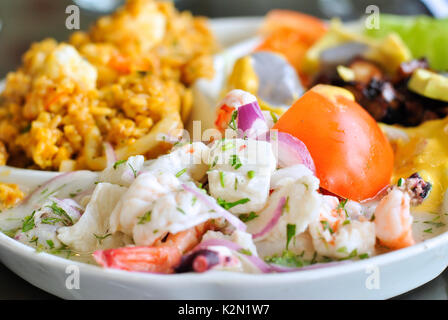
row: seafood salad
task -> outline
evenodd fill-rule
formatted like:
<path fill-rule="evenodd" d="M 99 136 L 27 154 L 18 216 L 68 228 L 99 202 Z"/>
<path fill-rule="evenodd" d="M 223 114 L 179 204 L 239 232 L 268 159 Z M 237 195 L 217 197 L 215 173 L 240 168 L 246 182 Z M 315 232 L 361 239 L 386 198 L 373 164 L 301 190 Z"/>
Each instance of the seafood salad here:
<path fill-rule="evenodd" d="M 261 111 L 256 97 L 241 90 L 233 90 L 224 98 L 218 109 L 232 110 L 222 139 L 213 139 L 209 143 L 181 141 L 175 144 L 171 152 L 156 159 L 147 161 L 140 155 L 117 161 L 112 150 L 109 154 L 107 167 L 103 172 L 77 171 L 58 175 L 36 189 L 15 208 L 5 211 L 0 216 L 0 228 L 15 239 L 44 251 L 65 255 L 69 258 L 90 257 L 100 266 L 130 271 L 160 273 L 201 272 L 212 270 L 222 270 L 252 273 L 289 272 L 357 259 L 364 259 L 387 250 L 403 248 L 414 244 L 412 207 L 422 203 L 431 190 L 431 184 L 425 181 L 417 174 L 401 178 L 396 185 L 384 184 L 380 176 L 364 188 L 345 189 L 344 181 L 319 179 L 316 164 L 306 145 L 293 135 L 278 129 L 288 118 L 288 112 L 274 123 L 271 112 Z M 348 91 L 325 85 L 319 85 L 306 93 L 298 102 L 302 104 L 309 94 L 327 103 L 326 108 L 348 109 L 344 112 L 366 112 L 354 103 Z M 375 153 L 386 158 L 392 151 L 385 137 L 374 121 L 371 128 L 385 143 L 376 146 Z M 328 190 L 356 198 L 355 194 L 364 199 L 351 200 Z M 364 126 L 366 119 L 359 118 L 357 125 Z"/>
<path fill-rule="evenodd" d="M 111 269 L 162 274 L 215 271 L 254 273 L 292 272 L 349 263 L 411 246 L 445 232 L 448 213 L 448 81 L 445 51 L 448 37 L 446 20 L 385 16 L 379 32 L 351 27 L 337 20 L 328 22 L 297 12 L 274 10 L 268 14 L 256 40 L 242 43 L 212 56 L 217 47 L 204 19 L 177 12 L 170 3 L 147 0 L 128 0 L 127 5 L 111 16 L 100 19 L 88 33 L 75 33 L 66 45 L 47 40 L 33 46 L 25 56 L 22 68 L 8 76 L 0 101 L 0 162 L 17 168 L 0 166 L 0 231 L 18 241 L 41 251 Z M 49 176 L 27 190 L 6 171 Z M 59 51 L 74 57 L 68 67 L 55 58 Z M 416 41 L 423 33 L 427 46 L 415 46 Z M 84 68 L 90 72 L 71 74 Z M 51 70 L 60 70 L 54 78 Z M 45 172 L 28 169 L 61 171 Z"/>

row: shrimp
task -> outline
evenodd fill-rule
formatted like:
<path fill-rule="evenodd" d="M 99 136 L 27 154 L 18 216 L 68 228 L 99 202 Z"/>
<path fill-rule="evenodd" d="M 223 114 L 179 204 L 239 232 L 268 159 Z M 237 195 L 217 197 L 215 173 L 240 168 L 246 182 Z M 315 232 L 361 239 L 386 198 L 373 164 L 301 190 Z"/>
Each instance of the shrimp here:
<path fill-rule="evenodd" d="M 410 208 L 411 198 L 409 193 L 396 187 L 394 187 L 380 202 L 375 211 L 375 219 L 376 235 L 381 244 L 392 249 L 399 249 L 413 245 L 415 242 L 412 235 L 412 228 L 413 218 L 410 212 Z"/>
<path fill-rule="evenodd" d="M 208 230 L 212 230 L 216 225 L 210 221 L 206 222 L 186 230 L 173 234 L 169 234 L 158 239 L 152 246 L 126 247 L 115 249 L 103 250 L 95 251 L 94 256 L 95 260 L 103 267 L 119 269 L 129 271 L 156 273 L 173 273 L 175 269 L 181 262 L 183 254 L 189 251 L 199 244 L 203 236 Z"/>
<path fill-rule="evenodd" d="M 354 257 L 359 254 L 371 254 L 374 252 L 375 240 L 375 225 L 371 222 L 364 218 L 361 212 L 353 212 L 360 210 L 360 206 L 351 205 L 350 210 L 339 202 L 338 198 L 331 196 L 323 196 L 323 203 L 320 210 L 319 219 L 310 224 L 309 229 L 315 249 L 322 256 L 332 257 L 341 259 Z"/>
<path fill-rule="evenodd" d="M 222 132 L 224 132 L 227 128 L 232 117 L 233 112 L 239 107 L 252 102 L 257 101 L 257 98 L 253 95 L 245 91 L 236 89 L 229 92 L 217 106 L 217 117 L 215 123 L 216 128 Z"/>

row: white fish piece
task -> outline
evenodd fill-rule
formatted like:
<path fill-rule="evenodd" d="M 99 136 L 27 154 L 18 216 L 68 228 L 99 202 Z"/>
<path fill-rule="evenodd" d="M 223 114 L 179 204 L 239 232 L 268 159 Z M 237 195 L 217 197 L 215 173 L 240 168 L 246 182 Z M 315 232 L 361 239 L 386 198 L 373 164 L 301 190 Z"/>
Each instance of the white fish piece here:
<path fill-rule="evenodd" d="M 216 213 L 198 199 L 190 192 L 181 190 L 179 191 L 167 193 L 157 198 L 147 210 L 144 215 L 140 216 L 138 221 L 133 228 L 133 236 L 136 245 L 151 245 L 160 237 L 164 235 L 168 232 L 174 234 L 194 227 L 206 221 L 216 217 Z M 209 201 L 216 201 L 210 197 Z"/>
<path fill-rule="evenodd" d="M 238 214 L 261 210 L 266 204 L 269 193 L 270 178 L 276 167 L 276 160 L 269 142 L 264 141 L 237 139 L 226 139 L 215 142 L 212 146 L 208 158 L 208 163 L 210 166 L 208 173 L 210 194 L 217 199 L 219 198 L 227 202 L 231 203 L 239 201 L 243 199 L 249 199 L 249 201 L 235 206 L 229 209 L 232 214 Z"/>
<path fill-rule="evenodd" d="M 110 232 L 110 217 L 111 213 L 125 191 L 126 192 L 127 188 L 108 183 L 98 183 L 87 206 L 85 211 L 77 223 L 69 227 L 63 227 L 58 229 L 58 239 L 71 248 L 78 252 L 85 253 L 89 253 L 99 249 L 104 249 L 122 246 L 123 242 L 122 235 Z"/>
<path fill-rule="evenodd" d="M 303 233 L 311 222 L 317 220 L 322 202 L 322 196 L 318 193 L 319 185 L 319 180 L 307 169 L 302 165 L 295 166 L 296 173 L 291 172 L 292 167 L 278 170 L 274 175 L 278 173 L 279 177 L 276 178 L 274 192 L 269 196 L 268 205 L 260 212 L 256 218 L 247 223 L 249 233 L 255 234 L 259 232 L 271 221 L 281 199 L 286 197 L 286 203 L 281 216 L 277 223 L 271 230 L 255 239 L 256 244 L 260 241 L 264 241 L 277 242 L 283 244 L 283 248 L 286 248 L 287 236 L 287 224 L 295 225 L 296 235 Z M 299 177 L 294 180 L 283 173 L 288 171 L 292 177 Z"/>
<path fill-rule="evenodd" d="M 309 225 L 309 231 L 313 240 L 313 244 L 317 253 L 323 256 L 340 259 L 356 257 L 360 254 L 373 254 L 376 240 L 375 231 L 375 224 L 366 219 L 363 215 L 363 206 L 354 202 L 350 203 L 348 202 L 342 207 L 337 197 L 329 196 L 322 196 L 322 203 L 319 217 Z"/>
<path fill-rule="evenodd" d="M 115 184 L 122 186 L 129 187 L 134 181 L 139 172 L 141 172 L 145 160 L 143 156 L 140 155 L 131 157 L 127 161 L 121 162 L 117 162 L 112 166 L 108 167 L 100 173 L 99 178 L 99 182 L 105 182 Z"/>
<path fill-rule="evenodd" d="M 330 242 L 326 241 L 322 234 L 321 225 L 320 221 L 315 222 L 310 225 L 309 229 L 312 236 L 313 242 L 315 249 L 320 255 L 338 259 L 350 257 L 350 254 L 356 254 L 353 258 L 361 254 L 367 254 L 370 256 L 374 255 L 376 238 L 375 235 L 375 223 L 368 221 L 359 221 L 353 220 L 348 224 L 344 225 L 339 228 L 337 232 L 332 235 L 332 241 Z"/>
<path fill-rule="evenodd" d="M 132 237 L 134 226 L 138 223 L 139 219 L 152 208 L 152 203 L 157 199 L 168 193 L 181 189 L 181 182 L 172 174 L 167 172 L 158 174 L 151 172 L 144 172 L 139 175 L 128 189 L 122 196 L 119 202 L 115 207 L 110 217 L 110 232 L 114 233 L 115 232 L 120 231 Z"/>
<path fill-rule="evenodd" d="M 237 214 L 261 211 L 266 204 L 269 193 L 269 175 L 265 175 L 254 173 L 252 178 L 247 177 L 249 175 L 236 172 L 226 172 L 214 170 L 208 173 L 210 187 L 211 193 L 216 199 L 220 198 L 229 203 L 237 202 L 242 200 L 247 202 L 237 205 L 229 209 L 230 213 Z"/>
<path fill-rule="evenodd" d="M 205 177 L 208 167 L 207 163 L 205 161 L 208 156 L 209 149 L 203 142 L 195 142 L 191 143 L 188 143 L 182 146 L 175 148 L 168 154 L 161 156 L 148 164 L 144 169 L 144 171 L 149 171 L 160 174 L 168 172 L 177 176 L 180 180 L 185 182 L 192 180 L 200 181 Z"/>

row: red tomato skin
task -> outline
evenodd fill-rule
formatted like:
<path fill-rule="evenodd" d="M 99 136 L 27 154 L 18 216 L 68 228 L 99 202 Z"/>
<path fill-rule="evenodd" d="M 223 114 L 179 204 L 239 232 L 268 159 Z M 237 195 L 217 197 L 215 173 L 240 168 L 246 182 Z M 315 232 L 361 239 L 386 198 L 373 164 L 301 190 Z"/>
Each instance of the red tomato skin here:
<path fill-rule="evenodd" d="M 361 201 L 372 198 L 390 183 L 393 169 L 393 152 L 392 147 L 376 122 L 359 104 L 341 95 L 330 98 L 311 90 L 303 96 L 279 119 L 273 128 L 291 134 L 304 142 L 311 154 L 316 166 L 316 175 L 320 179 L 321 187 L 341 197 L 357 201 Z"/>

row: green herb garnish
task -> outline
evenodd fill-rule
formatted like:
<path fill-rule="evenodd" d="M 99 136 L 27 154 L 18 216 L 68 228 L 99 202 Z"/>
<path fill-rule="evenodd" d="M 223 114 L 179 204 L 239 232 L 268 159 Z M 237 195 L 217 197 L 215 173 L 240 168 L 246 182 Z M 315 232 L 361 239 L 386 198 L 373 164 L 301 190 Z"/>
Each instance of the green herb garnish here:
<path fill-rule="evenodd" d="M 248 214 L 243 214 L 239 215 L 239 219 L 244 222 L 247 222 L 252 220 L 258 217 L 258 215 L 254 212 L 253 211 Z"/>
<path fill-rule="evenodd" d="M 238 115 L 238 111 L 236 109 L 232 114 L 231 119 L 228 125 L 232 130 L 237 130 L 237 128 L 236 119 Z"/>
<path fill-rule="evenodd" d="M 50 248 L 50 249 L 54 249 L 54 242 L 51 240 L 46 240 L 46 242 Z"/>
<path fill-rule="evenodd" d="M 120 160 L 116 162 L 115 162 L 113 166 L 114 169 L 116 170 L 118 166 L 126 162 L 126 160 Z"/>
<path fill-rule="evenodd" d="M 133 173 L 135 179 L 137 176 L 137 172 L 129 162 L 128 165 L 131 169 Z"/>
<path fill-rule="evenodd" d="M 220 183 L 223 189 L 224 188 L 225 188 L 224 178 L 224 174 L 221 170 L 219 173 Z"/>
<path fill-rule="evenodd" d="M 102 236 L 94 234 L 93 234 L 94 236 L 98 241 L 100 245 L 101 245 L 104 240 L 112 235 L 113 234 L 110 233 L 106 234 Z"/>
<path fill-rule="evenodd" d="M 287 237 L 286 250 L 288 250 L 289 244 L 292 238 L 295 236 L 296 232 L 296 225 L 294 224 L 287 224 Z"/>
<path fill-rule="evenodd" d="M 149 211 L 147 212 L 142 216 L 140 217 L 139 218 L 138 224 L 145 224 L 151 221 L 151 215 L 152 211 Z"/>
<path fill-rule="evenodd" d="M 35 226 L 34 215 L 35 217 L 35 211 L 33 211 L 32 214 L 24 218 L 22 226 L 22 232 L 26 232 L 32 230 Z"/>
<path fill-rule="evenodd" d="M 177 172 L 175 176 L 178 178 L 184 174 L 187 170 L 187 168 L 185 168 L 183 169 L 178 172 Z"/>
<path fill-rule="evenodd" d="M 241 204 L 244 204 L 250 201 L 250 199 L 248 198 L 244 198 L 234 202 L 228 202 L 220 198 L 218 198 L 217 201 L 220 206 L 227 210 Z"/>
<path fill-rule="evenodd" d="M 250 250 L 242 248 L 243 249 L 238 250 L 238 252 L 248 256 L 252 256 L 252 252 Z"/>
<path fill-rule="evenodd" d="M 230 158 L 230 163 L 232 167 L 234 167 L 235 170 L 239 169 L 242 165 L 242 164 L 239 157 L 237 156 L 239 155 L 231 155 Z"/>
<path fill-rule="evenodd" d="M 320 221 L 324 229 L 325 230 L 329 230 L 331 235 L 332 234 L 334 233 L 334 232 L 329 223 L 327 222 L 329 221 Z"/>

